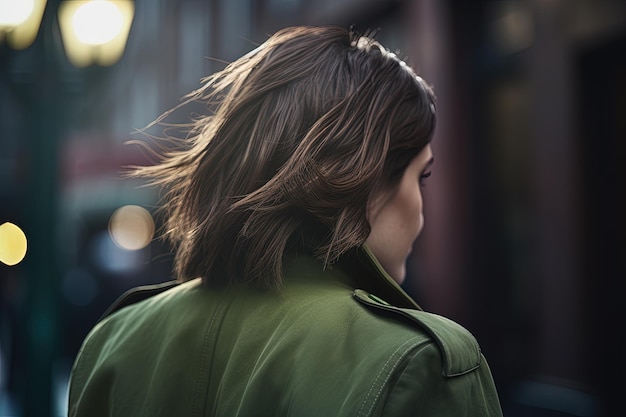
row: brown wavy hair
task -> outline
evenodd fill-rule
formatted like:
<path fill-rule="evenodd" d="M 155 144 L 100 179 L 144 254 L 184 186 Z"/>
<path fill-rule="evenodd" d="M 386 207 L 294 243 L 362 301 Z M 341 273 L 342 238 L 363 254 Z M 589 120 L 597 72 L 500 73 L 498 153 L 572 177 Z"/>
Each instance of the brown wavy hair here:
<path fill-rule="evenodd" d="M 275 34 L 256 49 L 204 80 L 201 88 L 187 96 L 183 103 L 202 102 L 209 108 L 208 116 L 194 118 L 188 137 L 178 140 L 176 149 L 161 152 L 157 165 L 138 168 L 136 174 L 152 178 L 152 183 L 164 187 L 165 236 L 176 248 L 174 267 L 179 280 L 201 277 L 208 286 L 224 286 L 242 281 L 265 288 L 280 287 L 283 276 L 283 256 L 288 251 L 309 250 L 328 266 L 350 250 L 363 244 L 369 234 L 368 201 L 381 190 L 396 185 L 408 164 L 430 141 L 435 123 L 435 99 L 431 88 L 401 60 L 372 38 L 341 27 L 324 26 L 287 28 Z"/>

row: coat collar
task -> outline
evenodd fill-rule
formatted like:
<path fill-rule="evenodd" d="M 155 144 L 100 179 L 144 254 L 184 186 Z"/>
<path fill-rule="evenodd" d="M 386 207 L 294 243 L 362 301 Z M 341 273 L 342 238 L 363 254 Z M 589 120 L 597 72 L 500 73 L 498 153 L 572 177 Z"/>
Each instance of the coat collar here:
<path fill-rule="evenodd" d="M 286 264 L 286 280 L 302 278 L 310 280 L 328 279 L 341 282 L 356 290 L 362 290 L 396 307 L 423 310 L 383 268 L 372 252 L 367 246 L 363 245 L 342 256 L 338 261 L 330 266 L 320 275 L 323 266 L 321 261 L 310 254 L 304 254 L 288 257 Z"/>
<path fill-rule="evenodd" d="M 338 262 L 338 268 L 344 271 L 352 278 L 356 288 L 362 289 L 376 296 L 397 307 L 423 310 L 384 269 L 372 252 L 365 244 L 345 256 Z"/>
<path fill-rule="evenodd" d="M 342 257 L 325 275 L 331 279 L 340 281 L 350 286 L 355 290 L 361 290 L 396 307 L 423 310 L 420 306 L 390 277 L 367 246 L 363 246 L 355 249 Z M 124 294 L 106 311 L 101 320 L 124 307 L 143 300 L 179 285 L 180 281 L 171 281 L 160 284 L 143 286 L 131 289 Z M 299 265 L 298 272 L 307 271 L 311 274 L 310 279 L 319 279 L 319 269 L 323 268 L 320 261 L 316 259 L 311 255 L 290 257 L 288 262 L 292 266 Z"/>

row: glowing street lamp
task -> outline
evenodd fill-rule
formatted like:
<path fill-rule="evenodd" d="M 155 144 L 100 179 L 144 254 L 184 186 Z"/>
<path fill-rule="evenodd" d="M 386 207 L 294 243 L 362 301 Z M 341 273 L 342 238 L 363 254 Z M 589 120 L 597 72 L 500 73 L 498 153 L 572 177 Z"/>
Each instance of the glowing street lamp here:
<path fill-rule="evenodd" d="M 71 63 L 78 67 L 84 67 L 94 63 L 104 66 L 113 65 L 123 54 L 134 15 L 134 4 L 132 0 L 76 0 L 63 2 L 59 7 L 59 21 L 63 42 L 67 56 Z"/>
<path fill-rule="evenodd" d="M 6 39 L 7 44 L 14 49 L 24 49 L 30 46 L 36 37 L 39 29 L 46 4 L 46 0 L 0 0 L 0 42 Z"/>
<path fill-rule="evenodd" d="M 108 66 L 118 61 L 124 52 L 134 14 L 134 2 L 130 0 L 65 0 L 59 6 L 58 19 L 65 51 L 70 62 L 77 67 L 83 67 L 93 64 Z M 14 49 L 25 49 L 32 44 L 38 33 L 47 0 L 0 0 L 0 43 L 6 39 L 7 44 Z"/>
<path fill-rule="evenodd" d="M 25 22 L 32 12 L 34 7 L 34 0 L 24 0 L 20 2 L 2 0 L 0 3 L 0 24 L 10 27 L 15 27 Z"/>

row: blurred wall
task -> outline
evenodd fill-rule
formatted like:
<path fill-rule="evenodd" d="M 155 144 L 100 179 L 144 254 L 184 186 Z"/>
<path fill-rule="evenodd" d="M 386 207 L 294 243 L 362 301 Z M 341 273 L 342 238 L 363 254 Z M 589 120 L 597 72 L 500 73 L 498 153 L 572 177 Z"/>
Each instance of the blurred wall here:
<path fill-rule="evenodd" d="M 438 97 L 438 126 L 433 143 L 436 165 L 425 192 L 426 228 L 411 258 L 406 288 L 426 310 L 449 316 L 469 328 L 477 337 L 493 371 L 507 416 L 605 416 L 618 414 L 622 382 L 617 378 L 625 367 L 621 301 L 626 255 L 622 192 L 626 107 L 626 4 L 616 0 L 504 0 L 500 1 L 374 0 L 158 0 L 138 0 L 127 49 L 121 61 L 111 67 L 72 68 L 64 56 L 55 17 L 59 1 L 50 1 L 36 42 L 26 51 L 14 51 L 0 43 L 0 220 L 22 224 L 30 240 L 28 257 L 16 267 L 0 266 L 0 415 L 63 415 L 68 370 L 85 334 L 115 297 L 132 286 L 168 280 L 171 254 L 157 239 L 143 250 L 130 252 L 112 246 L 106 230 L 112 213 L 125 204 L 139 205 L 153 212 L 158 198 L 154 191 L 121 177 L 121 166 L 149 162 L 148 156 L 123 142 L 142 137 L 133 133 L 179 102 L 181 96 L 200 85 L 200 79 L 253 48 L 281 27 L 298 24 L 354 24 L 359 31 L 381 28 L 377 37 L 392 50 L 398 50 L 434 88 Z M 176 111 L 171 120 L 183 122 L 189 115 Z"/>

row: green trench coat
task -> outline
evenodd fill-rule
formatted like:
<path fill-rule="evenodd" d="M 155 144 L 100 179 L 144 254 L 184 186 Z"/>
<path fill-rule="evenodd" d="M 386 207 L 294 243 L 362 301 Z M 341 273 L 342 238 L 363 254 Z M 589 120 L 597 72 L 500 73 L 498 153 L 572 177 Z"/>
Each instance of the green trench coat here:
<path fill-rule="evenodd" d="M 197 280 L 178 285 L 138 302 L 133 301 L 151 294 L 152 289 L 135 291 L 122 299 L 119 309 L 100 322 L 86 338 L 72 370 L 69 397 L 69 415 L 73 417 L 124 416 L 185 416 L 262 417 L 273 416 L 316 417 L 339 416 L 502 416 L 501 409 L 490 371 L 475 339 L 466 329 L 443 317 L 421 311 L 415 302 L 389 277 L 367 249 L 363 248 L 352 254 L 346 262 L 324 271 L 320 262 L 312 257 L 293 257 L 286 262 L 285 286 L 281 291 L 261 291 L 245 287 L 216 291 L 207 289 Z"/>

